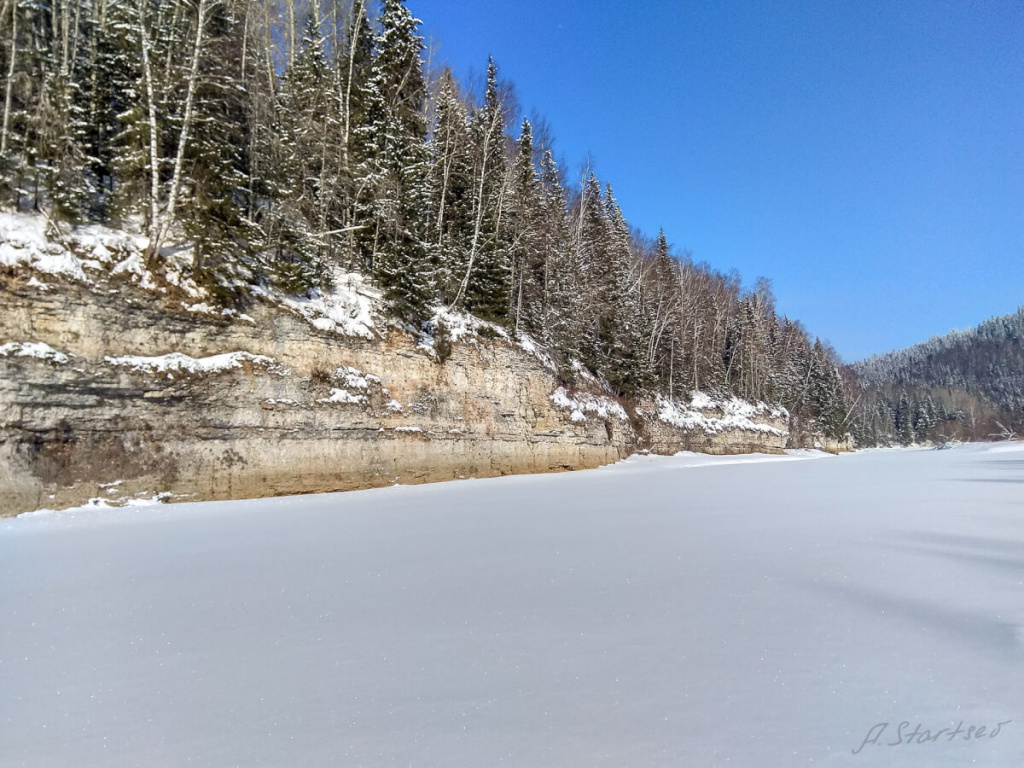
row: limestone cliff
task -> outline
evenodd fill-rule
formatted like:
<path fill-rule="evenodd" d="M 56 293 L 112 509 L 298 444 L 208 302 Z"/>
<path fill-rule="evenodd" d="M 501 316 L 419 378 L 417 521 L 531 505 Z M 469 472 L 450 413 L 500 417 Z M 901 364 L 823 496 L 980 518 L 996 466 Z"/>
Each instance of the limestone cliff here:
<path fill-rule="evenodd" d="M 686 449 L 716 453 L 779 452 L 787 442 L 786 411 L 761 406 L 696 403 L 684 412 L 668 402 L 627 404 L 606 397 L 594 381 L 587 392 L 563 390 L 541 350 L 490 334 L 472 334 L 455 341 L 450 358 L 441 362 L 432 348 L 400 328 L 379 325 L 362 336 L 341 334 L 335 322 L 310 321 L 301 308 L 263 299 L 246 308 L 246 314 L 195 310 L 169 287 L 144 289 L 130 280 L 82 281 L 7 269 L 0 276 L 0 516 L 79 504 L 96 497 L 118 501 L 161 493 L 174 500 L 238 499 L 511 474 L 586 469 L 617 461 L 637 451 L 672 453 Z"/>

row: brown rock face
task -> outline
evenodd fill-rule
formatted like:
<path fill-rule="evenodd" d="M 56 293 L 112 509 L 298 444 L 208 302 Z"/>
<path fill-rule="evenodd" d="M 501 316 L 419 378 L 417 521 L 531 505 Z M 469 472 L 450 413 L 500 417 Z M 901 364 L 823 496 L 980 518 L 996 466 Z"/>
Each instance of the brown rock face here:
<path fill-rule="evenodd" d="M 188 313 L 141 291 L 98 292 L 70 282 L 43 292 L 0 282 L 0 343 L 43 342 L 67 356 L 67 362 L 15 354 L 0 355 L 0 516 L 79 504 L 97 496 L 114 500 L 164 493 L 177 500 L 241 499 L 503 475 L 585 469 L 617 461 L 640 449 L 666 454 L 686 449 L 717 453 L 780 452 L 786 437 L 739 429 L 713 435 L 682 430 L 644 416 L 580 415 L 551 401 L 559 382 L 535 356 L 501 339 L 455 344 L 451 358 L 442 365 L 407 334 L 395 329 L 372 341 L 321 332 L 290 311 L 265 303 L 248 310 L 254 322 Z M 176 354 L 201 359 L 123 360 L 125 356 L 155 357 Z"/>

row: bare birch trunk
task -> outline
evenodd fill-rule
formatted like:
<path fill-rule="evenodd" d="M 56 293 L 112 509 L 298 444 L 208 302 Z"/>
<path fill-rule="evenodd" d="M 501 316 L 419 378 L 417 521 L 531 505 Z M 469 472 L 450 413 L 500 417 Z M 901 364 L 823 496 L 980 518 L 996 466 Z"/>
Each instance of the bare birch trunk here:
<path fill-rule="evenodd" d="M 474 264 L 479 243 L 482 226 L 484 209 L 484 202 L 483 197 L 487 174 L 487 161 L 491 139 L 497 121 L 493 117 L 486 133 L 483 148 L 483 158 L 479 185 L 476 200 L 477 213 L 466 272 L 455 297 L 448 309 L 452 310 L 464 298 Z"/>
<path fill-rule="evenodd" d="M 344 109 L 345 115 L 345 124 L 343 148 L 346 166 L 348 166 L 348 159 L 351 124 L 351 98 L 354 75 L 354 63 L 358 45 L 358 37 L 356 27 L 357 19 L 361 22 L 362 18 L 365 13 L 365 0 L 360 0 L 357 8 L 353 4 L 353 14 L 350 26 L 349 62 L 346 86 Z"/>
<path fill-rule="evenodd" d="M 74 20 L 72 30 L 70 61 L 73 62 L 77 60 L 78 54 L 78 48 L 81 26 L 81 11 L 82 5 L 79 1 L 75 7 Z"/>
<path fill-rule="evenodd" d="M 5 103 L 2 124 L 0 131 L 0 155 L 6 155 L 7 149 L 13 90 L 16 68 L 17 40 L 18 0 L 11 0 L 12 18 L 9 67 L 6 80 L 5 97 Z"/>
<path fill-rule="evenodd" d="M 66 0 L 61 3 L 61 57 L 60 74 L 66 76 L 69 71 L 70 39 L 70 15 Z"/>
<path fill-rule="evenodd" d="M 195 93 L 198 81 L 204 34 L 209 14 L 217 0 L 200 0 L 198 8 L 196 33 L 192 52 L 182 129 L 179 139 L 167 206 L 157 233 L 156 243 L 151 243 L 151 253 L 157 253 L 174 219 L 180 188 L 184 156 L 187 146 L 192 125 Z"/>
<path fill-rule="evenodd" d="M 288 57 L 289 69 L 294 65 L 296 46 L 296 38 L 297 37 L 295 7 L 294 0 L 287 0 L 286 4 L 286 8 L 288 16 L 288 36 L 289 44 Z"/>

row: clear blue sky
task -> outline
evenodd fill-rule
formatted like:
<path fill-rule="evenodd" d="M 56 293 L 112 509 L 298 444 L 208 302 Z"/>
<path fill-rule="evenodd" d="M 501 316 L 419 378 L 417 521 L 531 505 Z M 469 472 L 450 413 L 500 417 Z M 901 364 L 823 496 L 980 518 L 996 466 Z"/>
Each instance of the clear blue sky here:
<path fill-rule="evenodd" d="M 748 285 L 760 274 L 773 279 L 780 311 L 804 321 L 810 331 L 831 341 L 847 361 L 905 346 L 1024 305 L 1024 1 L 948 2 L 941 0 L 799 0 L 748 2 L 634 2 L 545 0 L 407 0 L 438 52 L 460 77 L 482 72 L 493 54 L 503 77 L 513 81 L 526 112 L 536 109 L 553 126 L 558 151 L 574 172 L 590 154 L 602 179 L 611 181 L 629 221 L 653 235 L 663 225 L 673 245 L 722 270 L 738 269 Z"/>

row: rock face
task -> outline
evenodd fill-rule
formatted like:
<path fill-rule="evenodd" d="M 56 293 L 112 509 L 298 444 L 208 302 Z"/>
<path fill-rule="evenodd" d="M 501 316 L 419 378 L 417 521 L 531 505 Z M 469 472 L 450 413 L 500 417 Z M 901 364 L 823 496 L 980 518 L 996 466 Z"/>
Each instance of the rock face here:
<path fill-rule="evenodd" d="M 685 449 L 717 453 L 778 452 L 785 448 L 787 424 L 778 413 L 762 418 L 764 429 L 721 429 L 714 434 L 664 423 L 652 405 L 628 409 L 600 395 L 566 393 L 539 357 L 501 338 L 456 343 L 444 364 L 408 334 L 395 328 L 372 340 L 317 330 L 295 312 L 267 302 L 253 307 L 245 319 L 187 312 L 159 296 L 126 286 L 106 293 L 69 280 L 42 292 L 8 275 L 0 284 L 0 516 L 80 504 L 97 497 L 118 501 L 161 493 L 180 500 L 236 499 L 364 488 L 393 484 L 591 468 L 619 460 L 641 449 L 670 454 Z"/>

